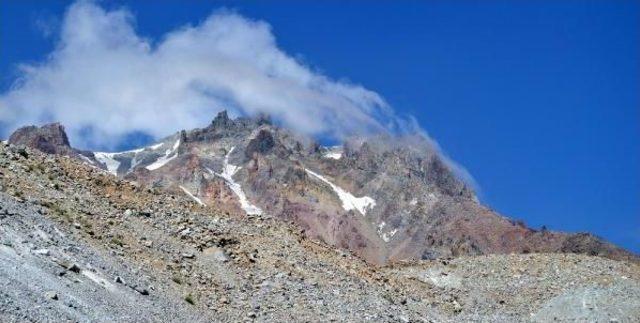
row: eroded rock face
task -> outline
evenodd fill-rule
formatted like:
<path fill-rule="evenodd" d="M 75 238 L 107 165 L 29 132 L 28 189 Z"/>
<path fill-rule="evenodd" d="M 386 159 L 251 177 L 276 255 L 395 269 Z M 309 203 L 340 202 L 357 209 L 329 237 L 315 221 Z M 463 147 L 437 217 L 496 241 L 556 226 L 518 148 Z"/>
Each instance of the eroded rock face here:
<path fill-rule="evenodd" d="M 71 147 L 69 140 L 63 126 L 59 123 L 51 123 L 40 127 L 34 126 L 27 126 L 17 129 L 9 138 L 8 143 L 14 145 L 21 145 L 35 149 L 50 154 L 64 155 L 79 158 L 86 162 L 102 168 L 102 166 L 95 158 L 93 152 L 79 150 Z"/>
<path fill-rule="evenodd" d="M 29 126 L 23 127 L 15 131 L 9 138 L 9 143 L 15 145 L 22 145 L 37 149 L 43 152 L 51 154 L 65 154 L 71 149 L 68 138 L 62 125 L 58 123 L 53 123 L 42 126 L 43 127 Z"/>
<path fill-rule="evenodd" d="M 252 158 L 256 154 L 261 154 L 263 155 L 269 153 L 275 145 L 275 141 L 271 132 L 264 129 L 260 129 L 254 139 L 250 140 L 245 150 L 245 153 L 248 158 Z"/>
<path fill-rule="evenodd" d="M 250 213 L 292 221 L 309 237 L 350 251 L 374 264 L 454 256 L 500 253 L 561 252 L 594 254 L 614 258 L 634 258 L 632 254 L 592 236 L 533 230 L 520 223 L 510 220 L 479 204 L 472 189 L 457 177 L 428 140 L 420 136 L 351 138 L 340 147 L 323 147 L 310 138 L 273 125 L 267 117 L 231 119 L 222 111 L 207 127 L 177 133 L 147 147 L 120 153 L 95 153 L 107 169 L 118 176 L 156 188 L 163 188 L 192 195 L 194 199 L 210 207 L 245 216 L 248 210 L 262 210 Z M 17 138 L 63 138 L 67 136 L 16 134 Z M 51 140 L 68 145 L 68 140 Z M 55 149 L 48 152 L 60 153 Z"/>

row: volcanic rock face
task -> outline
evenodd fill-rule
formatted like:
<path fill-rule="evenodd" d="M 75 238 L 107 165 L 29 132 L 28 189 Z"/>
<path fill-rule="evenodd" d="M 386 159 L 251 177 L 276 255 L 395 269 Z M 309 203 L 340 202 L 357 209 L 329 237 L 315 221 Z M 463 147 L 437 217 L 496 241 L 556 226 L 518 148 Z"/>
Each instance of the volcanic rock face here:
<path fill-rule="evenodd" d="M 70 150 L 70 146 L 69 141 L 62 125 L 58 123 L 53 123 L 41 127 L 31 126 L 24 127 L 17 130 L 10 136 L 9 141 L 10 144 L 19 145 L 23 145 L 38 149 L 43 152 L 51 154 L 63 154 Z"/>
<path fill-rule="evenodd" d="M 14 132 L 9 138 L 8 143 L 15 145 L 22 145 L 36 149 L 49 154 L 64 155 L 81 159 L 86 162 L 96 166 L 102 166 L 96 161 L 92 152 L 75 149 L 71 147 L 67 136 L 63 126 L 58 123 L 52 123 L 41 127 L 31 126 L 22 127 Z"/>
<path fill-rule="evenodd" d="M 587 234 L 572 235 L 554 232 L 533 230 L 499 215 L 478 203 L 473 191 L 453 174 L 445 162 L 427 140 L 419 136 L 352 138 L 339 147 L 323 147 L 312 139 L 273 125 L 267 117 L 230 119 L 223 111 L 205 128 L 179 132 L 147 147 L 120 153 L 94 153 L 101 167 L 118 176 L 154 187 L 160 187 L 187 195 L 202 204 L 233 213 L 276 218 L 294 223 L 310 238 L 320 240 L 330 245 L 350 250 L 370 263 L 381 264 L 402 260 L 416 260 L 452 256 L 500 253 L 557 252 L 575 252 L 602 255 L 613 258 L 634 258 L 629 253 Z M 32 127 L 15 134 L 16 138 L 48 138 Z M 41 149 L 41 140 L 23 139 L 14 142 L 28 145 L 49 153 L 61 153 L 55 149 Z M 68 140 L 56 140 L 68 148 Z"/>

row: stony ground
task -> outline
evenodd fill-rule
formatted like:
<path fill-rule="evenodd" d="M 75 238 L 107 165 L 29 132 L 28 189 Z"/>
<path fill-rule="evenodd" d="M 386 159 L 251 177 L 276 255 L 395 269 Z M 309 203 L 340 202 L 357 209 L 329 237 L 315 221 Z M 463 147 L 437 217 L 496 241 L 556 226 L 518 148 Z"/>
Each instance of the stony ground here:
<path fill-rule="evenodd" d="M 46 155 L 19 147 L 0 145 L 0 322 L 110 322 L 311 321 L 346 321 L 431 322 L 490 321 L 500 322 L 563 321 L 640 322 L 640 268 L 638 264 L 581 255 L 544 254 L 461 257 L 375 268 L 347 253 L 307 239 L 293 226 L 267 216 L 255 217 L 236 216 L 217 211 L 215 206 L 201 207 L 187 196 L 145 188 L 65 157 Z"/>

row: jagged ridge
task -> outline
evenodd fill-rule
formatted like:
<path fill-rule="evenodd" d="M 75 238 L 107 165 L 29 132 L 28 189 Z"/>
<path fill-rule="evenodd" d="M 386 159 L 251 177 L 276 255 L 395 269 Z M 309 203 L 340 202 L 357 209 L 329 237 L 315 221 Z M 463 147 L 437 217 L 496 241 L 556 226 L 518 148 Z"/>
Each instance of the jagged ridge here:
<path fill-rule="evenodd" d="M 451 256 L 503 253 L 558 252 L 574 252 L 605 256 L 615 259 L 635 259 L 632 254 L 587 234 L 574 235 L 548 231 L 537 231 L 501 216 L 478 203 L 472 190 L 455 176 L 429 143 L 420 136 L 359 138 L 346 140 L 339 153 L 340 158 L 326 156 L 330 153 L 336 154 L 336 148 L 324 148 L 312 139 L 273 125 L 267 117 L 229 119 L 227 112 L 220 112 L 208 127 L 176 133 L 151 146 L 123 153 L 97 154 L 98 159 L 109 162 L 97 166 L 111 171 L 121 177 L 150 186 L 187 192 L 207 206 L 244 215 L 248 204 L 270 216 L 293 222 L 302 229 L 306 236 L 354 252 L 372 264 L 382 264 L 392 261 L 427 259 Z M 31 140 L 16 140 L 13 135 L 10 143 L 27 145 L 50 153 L 67 154 L 77 157 L 67 140 L 54 141 L 64 148 L 43 150 Z M 31 127 L 20 129 L 16 138 L 32 138 L 45 130 Z M 233 173 L 226 177 L 220 176 L 229 164 L 235 166 Z"/>

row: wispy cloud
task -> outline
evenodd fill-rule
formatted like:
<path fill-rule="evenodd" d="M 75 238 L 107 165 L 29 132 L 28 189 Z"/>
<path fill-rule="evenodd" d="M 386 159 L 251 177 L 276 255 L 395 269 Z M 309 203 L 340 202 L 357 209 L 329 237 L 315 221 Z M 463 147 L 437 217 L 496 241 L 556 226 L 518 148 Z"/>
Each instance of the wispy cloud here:
<path fill-rule="evenodd" d="M 106 11 L 93 2 L 81 1 L 72 5 L 65 15 L 56 49 L 41 64 L 20 66 L 21 76 L 9 91 L 0 97 L 0 119 L 11 128 L 27 123 L 37 123 L 54 120 L 64 122 L 74 142 L 83 147 L 111 145 L 130 131 L 142 131 L 156 137 L 184 128 L 201 126 L 223 108 L 239 114 L 267 113 L 289 126 L 306 133 L 330 135 L 338 138 L 353 133 L 384 130 L 387 126 L 374 117 L 392 113 L 381 96 L 358 85 L 333 80 L 314 71 L 280 50 L 268 24 L 246 18 L 229 11 L 218 11 L 196 26 L 186 26 L 170 32 L 157 41 L 143 38 L 136 33 L 134 17 L 125 9 Z"/>
<path fill-rule="evenodd" d="M 179 130 L 203 126 L 219 111 L 226 109 L 233 115 L 250 115 L 265 113 L 287 126 L 307 134 L 341 139 L 350 135 L 377 132 L 396 132 L 400 130 L 420 130 L 412 120 L 399 118 L 380 95 L 357 84 L 333 80 L 302 63 L 278 48 L 274 34 L 266 22 L 249 19 L 233 12 L 224 10 L 215 12 L 197 26 L 188 25 L 169 32 L 158 39 L 147 39 L 137 34 L 133 15 L 125 8 L 109 11 L 90 1 L 79 1 L 69 7 L 61 23 L 57 45 L 44 62 L 20 66 L 20 76 L 10 90 L 0 96 L 0 121 L 7 132 L 25 124 L 59 121 L 65 124 L 73 144 L 83 148 L 108 148 L 117 146 L 127 134 L 140 132 L 158 138 Z"/>

